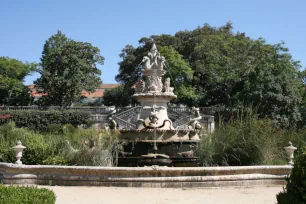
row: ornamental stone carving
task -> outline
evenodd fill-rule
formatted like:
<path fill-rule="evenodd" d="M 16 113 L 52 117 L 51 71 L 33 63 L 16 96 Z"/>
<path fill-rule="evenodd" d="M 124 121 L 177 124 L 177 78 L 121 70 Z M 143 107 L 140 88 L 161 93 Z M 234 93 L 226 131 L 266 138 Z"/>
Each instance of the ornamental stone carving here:
<path fill-rule="evenodd" d="M 145 82 L 143 80 L 139 80 L 138 82 L 137 80 L 135 87 L 136 85 L 135 89 L 136 93 L 143 93 L 145 90 Z"/>
<path fill-rule="evenodd" d="M 153 92 L 161 92 L 162 90 L 163 85 L 161 79 L 161 77 L 157 76 L 148 76 L 146 81 L 147 86 L 147 90 Z"/>
<path fill-rule="evenodd" d="M 188 129 L 197 130 L 203 129 L 202 128 L 202 127 L 199 121 L 200 119 L 201 121 L 202 117 L 200 114 L 199 108 L 192 107 L 191 112 L 192 113 L 192 117 L 191 117 L 189 122 Z"/>
<path fill-rule="evenodd" d="M 145 70 L 152 69 L 158 69 L 163 70 L 163 69 L 165 65 L 165 58 L 162 56 L 160 54 L 157 50 L 155 43 L 153 43 L 153 45 L 149 53 L 148 52 L 148 56 L 144 56 L 142 62 Z"/>
<path fill-rule="evenodd" d="M 169 77 L 165 79 L 164 86 L 164 92 L 167 92 L 172 93 L 174 88 L 172 87 L 170 87 L 170 78 Z"/>

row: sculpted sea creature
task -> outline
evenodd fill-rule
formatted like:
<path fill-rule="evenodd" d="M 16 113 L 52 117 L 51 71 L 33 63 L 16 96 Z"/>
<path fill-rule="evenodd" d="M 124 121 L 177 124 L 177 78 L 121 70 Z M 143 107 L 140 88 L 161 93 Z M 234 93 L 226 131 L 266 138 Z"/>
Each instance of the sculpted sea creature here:
<path fill-rule="evenodd" d="M 144 56 L 142 62 L 143 64 L 144 62 L 144 68 L 145 70 L 150 69 L 151 69 L 152 66 L 150 62 L 150 58 L 146 56 Z"/>

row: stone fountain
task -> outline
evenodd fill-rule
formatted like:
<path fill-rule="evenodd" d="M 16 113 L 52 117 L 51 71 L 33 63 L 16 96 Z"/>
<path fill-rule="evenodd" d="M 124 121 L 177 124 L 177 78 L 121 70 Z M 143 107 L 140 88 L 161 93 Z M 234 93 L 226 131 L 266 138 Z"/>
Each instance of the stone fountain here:
<path fill-rule="evenodd" d="M 143 80 L 139 80 L 136 84 L 134 97 L 140 104 L 140 108 L 135 121 L 136 125 L 134 129 L 121 129 L 119 138 L 122 142 L 121 152 L 118 161 L 118 166 L 146 166 L 151 165 L 174 166 L 197 166 L 200 160 L 196 155 L 196 150 L 200 141 L 199 134 L 202 128 L 199 122 L 202 118 L 198 108 L 193 107 L 191 110 L 192 116 L 189 120 L 186 128 L 180 129 L 173 127 L 173 123 L 168 116 L 168 103 L 172 100 L 177 98 L 173 91 L 174 89 L 170 83 L 170 78 L 166 78 L 163 83 L 163 77 L 166 72 L 164 69 L 165 65 L 165 58 L 159 53 L 154 43 L 149 53 L 143 58 L 142 62 L 144 69 L 142 70 L 143 74 Z"/>

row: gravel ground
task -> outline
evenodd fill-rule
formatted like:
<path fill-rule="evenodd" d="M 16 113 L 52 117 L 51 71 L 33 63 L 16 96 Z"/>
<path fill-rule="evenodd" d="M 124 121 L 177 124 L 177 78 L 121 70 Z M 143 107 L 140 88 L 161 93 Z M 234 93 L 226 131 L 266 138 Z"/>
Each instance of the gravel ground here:
<path fill-rule="evenodd" d="M 57 197 L 56 204 L 113 204 L 130 204 L 198 204 L 216 204 L 272 204 L 276 203 L 276 194 L 282 191 L 282 186 L 260 187 L 237 187 L 215 188 L 185 189 L 157 188 L 129 188 L 107 187 L 80 187 L 46 186 L 39 186 L 42 188 L 47 188 L 53 190 Z"/>

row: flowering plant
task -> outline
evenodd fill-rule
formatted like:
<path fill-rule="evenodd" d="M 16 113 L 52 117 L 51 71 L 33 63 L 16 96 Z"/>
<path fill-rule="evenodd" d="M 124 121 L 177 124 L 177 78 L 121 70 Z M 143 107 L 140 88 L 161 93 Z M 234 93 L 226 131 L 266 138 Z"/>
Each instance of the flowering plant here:
<path fill-rule="evenodd" d="M 1 115 L 0 113 L 0 119 L 8 119 L 12 117 L 10 114 L 5 115 Z"/>

